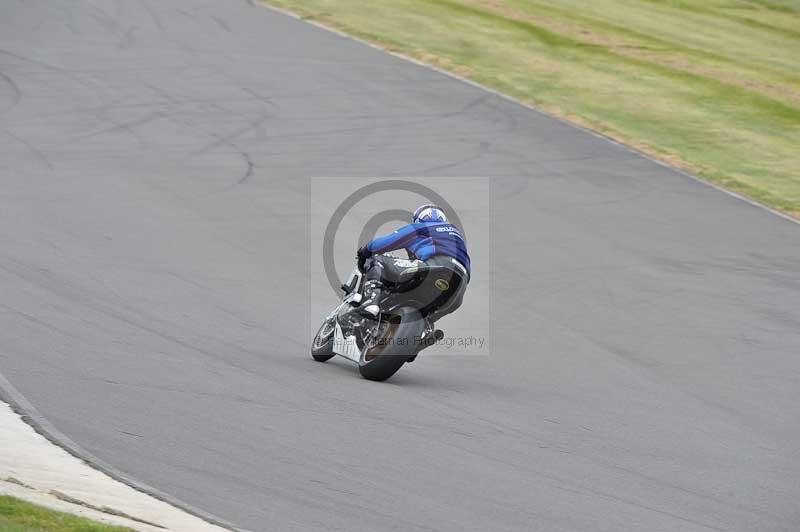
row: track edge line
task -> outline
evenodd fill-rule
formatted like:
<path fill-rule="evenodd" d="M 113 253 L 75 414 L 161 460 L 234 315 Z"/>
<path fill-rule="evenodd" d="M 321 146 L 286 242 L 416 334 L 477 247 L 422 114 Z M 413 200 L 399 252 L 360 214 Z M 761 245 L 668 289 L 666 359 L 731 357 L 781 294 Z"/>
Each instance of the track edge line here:
<path fill-rule="evenodd" d="M 0 372 L 0 400 L 7 403 L 16 414 L 36 432 L 47 440 L 94 469 L 131 488 L 172 506 L 211 524 L 236 532 L 249 532 L 207 512 L 195 507 L 143 482 L 137 480 L 87 451 L 50 423 L 4 375 Z"/>
<path fill-rule="evenodd" d="M 704 179 L 685 170 L 672 165 L 653 156 L 604 134 L 573 122 L 492 88 L 454 73 L 426 63 L 401 53 L 389 50 L 381 46 L 361 38 L 346 33 L 317 21 L 305 18 L 294 12 L 267 3 L 268 0 L 259 0 L 257 4 L 262 7 L 316 27 L 339 36 L 359 43 L 430 70 L 482 90 L 516 104 L 524 108 L 604 140 L 641 157 L 673 171 L 698 183 L 702 184 L 746 203 L 754 207 L 759 208 L 790 222 L 800 225 L 800 220 L 776 209 Z"/>

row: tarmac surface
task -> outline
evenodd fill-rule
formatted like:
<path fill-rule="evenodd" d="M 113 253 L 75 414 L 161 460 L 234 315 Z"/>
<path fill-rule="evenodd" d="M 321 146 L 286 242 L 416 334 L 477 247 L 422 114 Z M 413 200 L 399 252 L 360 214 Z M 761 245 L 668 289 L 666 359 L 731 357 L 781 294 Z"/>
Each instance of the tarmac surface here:
<path fill-rule="evenodd" d="M 0 9 L 0 371 L 52 425 L 93 456 L 146 484 L 248 530 L 259 531 L 347 530 L 352 531 L 796 531 L 800 522 L 800 226 L 600 138 L 457 80 L 252 3 L 231 1 L 1 1 Z M 463 209 L 476 270 L 463 309 L 442 321 L 444 331 L 473 330 L 488 337 L 487 353 L 476 356 L 426 352 L 387 383 L 369 383 L 343 358 L 319 365 L 309 358 L 309 328 L 336 302 L 310 248 L 317 214 L 332 206 L 319 203 L 311 177 L 421 178 Z M 337 268 L 346 271 L 359 237 L 344 225 L 337 240 Z M 449 179 L 462 176 L 489 178 L 490 195 L 482 195 Z M 379 200 L 382 209 L 415 207 Z"/>
<path fill-rule="evenodd" d="M 199 518 L 181 511 L 168 504 L 113 479 L 96 470 L 38 434 L 4 403 L 0 404 L 0 496 L 11 496 L 61 512 L 71 513 L 97 521 L 143 532 L 225 532 L 224 528 L 209 524 Z M 6 531 L 13 530 L 8 525 L 1 528 Z"/>

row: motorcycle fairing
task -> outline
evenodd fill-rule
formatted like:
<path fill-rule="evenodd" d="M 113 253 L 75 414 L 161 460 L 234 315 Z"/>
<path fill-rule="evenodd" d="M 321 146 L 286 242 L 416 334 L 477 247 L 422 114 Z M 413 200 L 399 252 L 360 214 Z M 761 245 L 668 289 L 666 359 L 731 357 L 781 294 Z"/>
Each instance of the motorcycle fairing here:
<path fill-rule="evenodd" d="M 342 329 L 338 319 L 335 320 L 335 332 L 334 337 L 333 352 L 351 360 L 357 363 L 361 363 L 361 350 L 358 346 L 357 340 L 355 334 L 345 335 Z"/>

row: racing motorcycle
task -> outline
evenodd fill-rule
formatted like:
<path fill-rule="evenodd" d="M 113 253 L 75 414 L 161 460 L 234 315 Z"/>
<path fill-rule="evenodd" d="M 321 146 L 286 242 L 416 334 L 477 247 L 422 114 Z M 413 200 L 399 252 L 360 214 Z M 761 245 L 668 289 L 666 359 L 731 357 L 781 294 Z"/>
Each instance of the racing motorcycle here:
<path fill-rule="evenodd" d="M 433 345 L 444 337 L 444 333 L 435 327 L 437 312 L 466 279 L 458 272 L 441 266 L 409 267 L 401 273 L 399 278 L 384 282 L 381 298 L 377 303 L 380 309 L 376 318 L 364 317 L 356 309 L 367 296 L 364 292 L 366 281 L 364 274 L 356 267 L 346 282 L 340 286 L 344 293 L 342 301 L 327 317 L 313 339 L 311 353 L 314 360 L 325 362 L 334 356 L 339 355 L 357 364 L 362 377 L 370 380 L 383 381 L 391 377 L 407 362 L 413 362 L 422 350 Z"/>

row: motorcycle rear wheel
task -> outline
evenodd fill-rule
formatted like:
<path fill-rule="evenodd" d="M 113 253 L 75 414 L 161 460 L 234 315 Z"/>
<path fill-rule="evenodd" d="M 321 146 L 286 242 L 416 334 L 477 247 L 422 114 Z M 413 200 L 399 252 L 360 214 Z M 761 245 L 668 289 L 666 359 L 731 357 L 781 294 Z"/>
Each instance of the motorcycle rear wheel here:
<path fill-rule="evenodd" d="M 390 318 L 389 325 L 379 342 L 365 353 L 363 364 L 359 365 L 359 371 L 364 378 L 375 381 L 385 381 L 395 374 L 409 358 L 418 352 L 416 339 L 420 337 L 424 327 L 424 323 L 420 314 L 415 309 L 407 308 L 402 310 L 399 314 Z"/>

